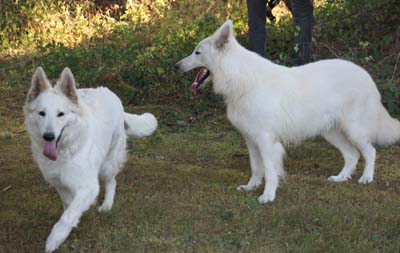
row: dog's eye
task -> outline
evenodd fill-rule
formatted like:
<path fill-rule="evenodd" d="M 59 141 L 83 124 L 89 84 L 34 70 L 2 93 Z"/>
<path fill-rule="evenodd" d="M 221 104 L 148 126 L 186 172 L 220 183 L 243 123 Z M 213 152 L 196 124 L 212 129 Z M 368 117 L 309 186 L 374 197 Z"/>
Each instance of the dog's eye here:
<path fill-rule="evenodd" d="M 39 115 L 43 117 L 47 114 L 43 111 L 40 111 L 39 114 Z"/>
<path fill-rule="evenodd" d="M 196 51 L 195 54 L 197 55 L 202 54 L 198 51 Z"/>
<path fill-rule="evenodd" d="M 64 116 L 64 112 L 59 112 L 57 115 L 57 117 L 61 117 Z"/>

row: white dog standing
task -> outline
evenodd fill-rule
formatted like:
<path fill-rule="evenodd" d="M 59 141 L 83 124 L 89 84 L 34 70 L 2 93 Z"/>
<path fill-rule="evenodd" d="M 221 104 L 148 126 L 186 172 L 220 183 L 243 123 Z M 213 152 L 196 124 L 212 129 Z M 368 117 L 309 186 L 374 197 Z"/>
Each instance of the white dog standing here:
<path fill-rule="evenodd" d="M 177 69 L 184 72 L 201 67 L 192 86 L 193 92 L 197 92 L 198 88 L 212 79 L 214 91 L 224 97 L 227 108 L 228 119 L 242 134 L 248 146 L 252 175 L 247 185 L 238 186 L 238 190 L 252 190 L 257 188 L 265 177 L 264 193 L 257 199 L 261 203 L 273 202 L 280 177 L 284 175 L 283 164 L 284 150 L 283 143 L 298 143 L 308 138 L 321 135 L 341 152 L 345 161 L 344 167 L 338 175 L 329 177 L 329 181 L 340 182 L 348 180 L 356 168 L 360 151 L 365 161 L 365 169 L 358 183 L 366 184 L 373 181 L 376 151 L 373 144 L 390 145 L 400 140 L 400 122 L 391 117 L 381 103 L 381 97 L 373 80 L 364 69 L 348 61 L 336 59 L 319 61 L 302 66 L 290 68 L 278 65 L 242 47 L 234 38 L 232 22 L 228 20 L 212 35 L 199 43 L 193 53 L 176 64 Z"/>
<path fill-rule="evenodd" d="M 117 96 L 106 88 L 88 89 L 76 89 L 73 75 L 69 69 L 65 68 L 58 82 L 53 89 L 42 68 L 38 67 L 33 77 L 31 86 L 24 109 L 26 126 L 30 137 L 33 155 L 46 181 L 56 188 L 63 203 L 64 211 L 60 219 L 54 226 L 46 242 L 46 252 L 51 252 L 58 248 L 68 236 L 72 228 L 77 226 L 81 215 L 95 202 L 99 192 L 99 177 L 105 181 L 105 198 L 98 211 L 107 211 L 112 208 L 116 186 L 115 177 L 121 168 L 126 159 L 126 133 L 136 137 L 142 137 L 150 135 L 157 127 L 157 121 L 152 114 L 146 113 L 141 116 L 125 113 L 121 102 Z"/>

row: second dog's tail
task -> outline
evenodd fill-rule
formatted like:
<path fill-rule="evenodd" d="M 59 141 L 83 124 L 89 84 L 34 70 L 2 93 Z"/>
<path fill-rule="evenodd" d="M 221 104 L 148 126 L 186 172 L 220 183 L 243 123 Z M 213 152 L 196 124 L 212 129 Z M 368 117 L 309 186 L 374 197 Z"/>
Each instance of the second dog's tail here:
<path fill-rule="evenodd" d="M 377 132 L 377 143 L 381 145 L 391 145 L 400 142 L 400 121 L 391 117 L 384 107 L 382 105 L 382 108 L 380 114 L 380 119 L 378 124 L 379 128 Z"/>
<path fill-rule="evenodd" d="M 141 115 L 132 114 L 126 113 L 124 113 L 124 120 L 125 130 L 127 134 L 137 138 L 145 137 L 151 135 L 156 129 L 158 125 L 157 120 L 153 114 L 149 113 L 145 113 Z"/>

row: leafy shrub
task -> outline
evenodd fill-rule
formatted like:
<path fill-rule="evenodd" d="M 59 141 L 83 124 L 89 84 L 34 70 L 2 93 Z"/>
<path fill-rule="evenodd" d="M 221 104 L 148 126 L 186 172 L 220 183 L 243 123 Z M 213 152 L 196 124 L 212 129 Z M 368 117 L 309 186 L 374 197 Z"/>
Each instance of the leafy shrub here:
<path fill-rule="evenodd" d="M 191 81 L 189 76 L 177 73 L 173 68 L 175 62 L 192 51 L 198 41 L 208 36 L 222 23 L 228 18 L 234 19 L 235 32 L 241 44 L 247 45 L 247 13 L 245 1 L 226 0 L 222 1 L 206 0 L 99 0 L 95 1 L 77 0 L 52 1 L 47 0 L 14 0 L 5 2 L 0 6 L 3 17 L 0 21 L 0 57 L 19 57 L 22 61 L 27 56 L 32 59 L 32 71 L 38 65 L 43 65 L 52 76 L 56 75 L 66 66 L 71 67 L 81 85 L 87 86 L 110 85 L 126 100 L 132 103 L 161 103 L 169 101 L 203 107 L 220 105 L 220 99 L 212 96 L 210 91 L 200 94 L 208 99 L 193 100 L 188 87 Z M 399 113 L 400 109 L 399 89 L 400 75 L 398 68 L 400 45 L 400 7 L 395 0 L 316 0 L 314 38 L 315 59 L 340 57 L 351 60 L 365 67 L 374 77 L 383 96 L 383 101 L 392 113 Z M 294 45 L 293 41 L 295 30 L 292 23 L 292 19 L 282 3 L 275 11 L 279 19 L 274 25 L 267 23 L 267 54 L 270 59 L 281 64 L 290 65 Z M 28 79 L 31 72 L 24 75 Z"/>

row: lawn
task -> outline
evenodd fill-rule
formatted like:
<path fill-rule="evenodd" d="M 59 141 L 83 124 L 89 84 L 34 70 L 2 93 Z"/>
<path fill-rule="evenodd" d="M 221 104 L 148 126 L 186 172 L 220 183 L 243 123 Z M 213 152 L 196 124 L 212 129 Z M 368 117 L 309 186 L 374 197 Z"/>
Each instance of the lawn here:
<path fill-rule="evenodd" d="M 359 166 L 352 180 L 339 184 L 327 182 L 327 178 L 340 172 L 344 163 L 338 151 L 320 138 L 295 146 L 286 146 L 287 156 L 285 161 L 286 175 L 279 188 L 274 204 L 261 205 L 256 201 L 263 188 L 250 192 L 237 192 L 236 187 L 247 182 L 250 176 L 248 153 L 243 139 L 227 120 L 222 99 L 215 96 L 209 86 L 194 98 L 190 92 L 191 74 L 178 74 L 173 65 L 192 50 L 199 41 L 209 35 L 228 18 L 233 20 L 238 41 L 247 47 L 247 17 L 245 1 L 177 0 L 99 1 L 77 0 L 60 1 L 40 0 L 3 1 L 0 9 L 5 13 L 0 21 L 0 253 L 43 252 L 48 234 L 62 213 L 62 205 L 55 190 L 45 182 L 31 155 L 29 139 L 23 123 L 22 108 L 34 70 L 41 65 L 53 82 L 65 67 L 70 66 L 79 87 L 107 86 L 120 97 L 127 111 L 135 113 L 153 112 L 159 120 L 159 128 L 153 136 L 139 140 L 129 139 L 129 158 L 117 180 L 117 191 L 113 209 L 108 214 L 98 214 L 94 205 L 84 216 L 57 253 L 171 252 L 400 252 L 400 146 L 378 148 L 374 183 L 360 186 L 356 181 L 362 175 L 363 163 Z M 400 118 L 400 5 L 394 0 L 351 0 L 337 1 L 315 0 L 315 23 L 313 41 L 315 59 L 342 58 L 352 61 L 367 69 L 377 84 L 384 104 L 391 114 Z M 295 30 L 290 15 L 282 3 L 277 9 L 277 23 L 267 25 L 267 54 L 269 59 L 277 63 L 290 66 Z M 103 190 L 97 200 L 101 204 Z"/>
<path fill-rule="evenodd" d="M 273 204 L 259 205 L 256 199 L 263 189 L 248 193 L 236 192 L 236 186 L 247 182 L 250 172 L 248 155 L 243 139 L 228 123 L 221 109 L 212 110 L 207 114 L 198 116 L 195 121 L 189 120 L 193 115 L 192 110 L 181 107 L 158 104 L 142 106 L 127 106 L 126 110 L 133 112 L 152 111 L 160 121 L 160 127 L 153 136 L 145 139 L 129 141 L 129 159 L 117 179 L 118 184 L 114 207 L 109 214 L 98 214 L 94 206 L 84 215 L 79 225 L 60 248 L 59 252 L 397 252 L 400 247 L 400 146 L 379 149 L 376 167 L 376 182 L 369 185 L 358 185 L 356 179 L 361 175 L 362 169 L 360 165 L 352 181 L 340 184 L 328 183 L 327 177 L 339 172 L 343 163 L 339 153 L 322 139 L 307 142 L 301 145 L 287 147 L 287 158 L 285 164 L 287 174 L 278 191 L 276 200 Z M 45 182 L 31 156 L 28 137 L 23 125 L 22 107 L 26 90 L 22 85 L 15 88 L 1 86 L 0 119 L 0 252 L 40 252 L 44 250 L 45 241 L 53 225 L 62 213 L 62 205 L 54 189 Z"/>

